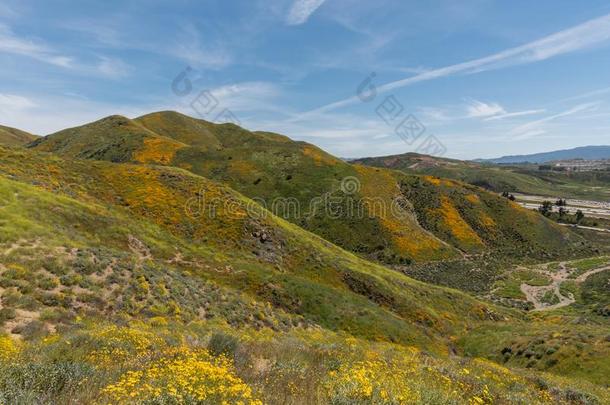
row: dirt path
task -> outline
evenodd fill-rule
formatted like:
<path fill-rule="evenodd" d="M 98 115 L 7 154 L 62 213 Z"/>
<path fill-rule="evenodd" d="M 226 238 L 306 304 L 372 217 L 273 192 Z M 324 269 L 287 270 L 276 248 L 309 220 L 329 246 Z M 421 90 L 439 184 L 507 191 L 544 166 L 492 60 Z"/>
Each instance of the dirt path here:
<path fill-rule="evenodd" d="M 559 263 L 559 270 L 556 272 L 551 272 L 544 270 L 539 270 L 539 272 L 551 278 L 552 282 L 549 286 L 532 286 L 525 283 L 521 284 L 520 289 L 526 297 L 528 301 L 534 305 L 534 311 L 547 311 L 564 307 L 570 305 L 576 301 L 574 297 L 570 292 L 568 297 L 561 294 L 560 287 L 563 282 L 569 280 L 570 275 L 574 270 L 569 269 L 566 262 Z M 610 270 L 610 266 L 606 266 L 591 270 L 589 270 L 571 281 L 582 283 L 590 276 L 606 270 Z M 560 302 L 550 305 L 541 300 L 551 290 Z"/>
<path fill-rule="evenodd" d="M 575 280 L 576 281 L 580 283 L 584 282 L 590 276 L 598 273 L 603 271 L 610 270 L 610 265 L 606 267 L 599 268 L 592 270 L 591 270 L 577 277 Z"/>

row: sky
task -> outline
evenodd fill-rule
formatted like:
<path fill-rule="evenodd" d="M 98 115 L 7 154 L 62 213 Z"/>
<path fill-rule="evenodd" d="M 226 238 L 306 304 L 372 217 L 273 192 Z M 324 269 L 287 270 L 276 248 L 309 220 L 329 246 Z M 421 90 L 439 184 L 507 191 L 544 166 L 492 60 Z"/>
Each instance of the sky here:
<path fill-rule="evenodd" d="M 249 129 L 275 132 L 318 145 L 338 157 L 359 157 L 418 152 L 468 159 L 539 152 L 580 146 L 610 144 L 610 4 L 606 1 L 540 0 L 536 1 L 448 0 L 413 1 L 399 0 L 250 0 L 198 1 L 125 0 L 119 1 L 3 0 L 0 6 L 0 124 L 44 135 L 117 113 L 132 118 L 155 111 L 174 110 L 213 122 L 233 122 Z"/>

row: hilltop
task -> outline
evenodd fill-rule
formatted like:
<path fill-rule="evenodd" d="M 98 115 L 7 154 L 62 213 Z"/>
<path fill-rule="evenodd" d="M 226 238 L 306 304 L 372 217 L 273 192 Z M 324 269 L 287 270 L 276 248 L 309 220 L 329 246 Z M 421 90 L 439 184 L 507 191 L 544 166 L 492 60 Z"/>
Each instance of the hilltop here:
<path fill-rule="evenodd" d="M 4 126 L 0 125 L 0 145 L 11 146 L 23 146 L 33 141 L 39 137 L 29 133 L 18 129 Z"/>
<path fill-rule="evenodd" d="M 541 258 L 565 254 L 581 246 L 582 240 L 577 236 L 545 219 L 482 189 L 456 181 L 441 181 L 437 178 L 408 175 L 396 171 L 349 164 L 308 143 L 296 142 L 285 136 L 266 132 L 252 132 L 231 124 L 214 124 L 173 112 L 158 112 L 131 120 L 121 116 L 112 116 L 93 123 L 52 134 L 32 144 L 33 149 L 51 152 L 64 157 L 174 166 L 225 184 L 258 202 L 279 216 L 348 250 L 383 263 L 396 265 L 459 258 L 464 255 L 492 251 L 510 256 L 517 252 Z"/>

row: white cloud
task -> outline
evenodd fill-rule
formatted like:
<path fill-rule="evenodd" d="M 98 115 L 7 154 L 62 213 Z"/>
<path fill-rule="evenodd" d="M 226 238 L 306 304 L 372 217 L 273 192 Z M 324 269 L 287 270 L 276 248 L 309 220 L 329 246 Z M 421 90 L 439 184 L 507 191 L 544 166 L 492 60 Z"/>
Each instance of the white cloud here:
<path fill-rule="evenodd" d="M 0 52 L 25 56 L 44 62 L 63 67 L 71 67 L 72 63 L 72 58 L 58 54 L 54 50 L 47 46 L 40 44 L 28 39 L 21 38 L 14 34 L 10 28 L 4 24 L 0 24 Z"/>
<path fill-rule="evenodd" d="M 580 94 L 575 96 L 569 97 L 556 101 L 556 103 L 560 103 L 564 102 L 571 101 L 588 98 L 595 97 L 606 94 L 610 92 L 610 87 L 606 87 Z"/>
<path fill-rule="evenodd" d="M 428 71 L 421 74 L 392 82 L 377 87 L 377 92 L 382 93 L 412 85 L 421 82 L 462 73 L 475 73 L 503 67 L 540 61 L 556 56 L 592 47 L 607 42 L 610 38 L 610 13 L 603 16 L 586 22 L 576 26 L 553 34 L 538 40 L 494 54 L 481 58 Z M 310 112 L 320 112 L 327 111 L 357 103 L 361 100 L 356 95 L 349 98 L 320 107 Z M 305 115 L 311 113 L 306 111 Z"/>
<path fill-rule="evenodd" d="M 235 112 L 243 111 L 250 112 L 274 111 L 279 112 L 283 111 L 284 109 L 274 105 L 272 101 L 281 94 L 281 90 L 277 85 L 267 82 L 242 82 L 221 86 L 210 90 L 213 96 L 217 98 L 222 108 L 227 108 Z"/>
<path fill-rule="evenodd" d="M 7 110 L 14 111 L 18 111 L 28 109 L 36 106 L 36 103 L 30 99 L 26 97 L 12 94 L 0 93 L 0 109 L 4 114 Z"/>
<path fill-rule="evenodd" d="M 471 118 L 485 118 L 502 114 L 506 114 L 504 108 L 497 103 L 486 103 L 476 100 L 472 100 L 467 107 L 467 116 Z"/>
<path fill-rule="evenodd" d="M 485 121 L 490 121 L 506 119 L 507 118 L 511 118 L 538 114 L 546 112 L 546 110 L 544 109 L 533 109 L 531 110 L 527 110 L 508 113 L 501 114 L 486 118 L 485 117 Z"/>
<path fill-rule="evenodd" d="M 219 69 L 229 65 L 233 59 L 231 55 L 220 42 L 216 42 L 209 40 L 204 44 L 201 39 L 204 36 L 192 25 L 186 25 L 183 29 L 178 42 L 167 48 L 167 52 L 172 55 L 185 61 L 194 67 L 198 67 L 214 69 Z"/>
<path fill-rule="evenodd" d="M 547 132 L 541 127 L 545 124 L 560 118 L 576 114 L 585 111 L 592 111 L 598 108 L 599 104 L 597 103 L 584 103 L 576 106 L 568 110 L 539 119 L 519 126 L 510 131 L 510 134 L 518 136 L 518 139 L 523 139 L 531 137 L 540 133 Z"/>
<path fill-rule="evenodd" d="M 116 58 L 111 58 L 103 56 L 100 56 L 100 61 L 97 66 L 97 70 L 103 75 L 112 78 L 120 78 L 128 76 L 131 71 L 131 66 L 127 64 L 121 60 Z"/>
<path fill-rule="evenodd" d="M 286 18 L 286 23 L 289 25 L 299 25 L 305 23 L 309 18 L 326 0 L 295 0 Z"/>

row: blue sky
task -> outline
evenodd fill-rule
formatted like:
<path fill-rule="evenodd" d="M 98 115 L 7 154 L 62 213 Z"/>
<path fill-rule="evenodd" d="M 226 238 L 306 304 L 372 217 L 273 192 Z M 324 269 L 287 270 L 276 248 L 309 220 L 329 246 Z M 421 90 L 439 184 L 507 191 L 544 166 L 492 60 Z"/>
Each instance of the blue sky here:
<path fill-rule="evenodd" d="M 377 1 L 332 0 L 164 1 L 155 0 L 93 1 L 8 1 L 0 3 L 0 123 L 43 135 L 116 113 L 132 117 L 154 111 L 170 109 L 213 121 L 235 120 L 248 129 L 274 131 L 316 144 L 338 156 L 354 157 L 422 151 L 430 139 L 443 147 L 435 150 L 450 157 L 473 158 L 535 152 L 595 144 L 610 144 L 610 6 L 607 1 L 539 0 L 502 2 L 489 0 Z M 411 137 L 400 137 L 396 129 L 413 122 Z"/>

